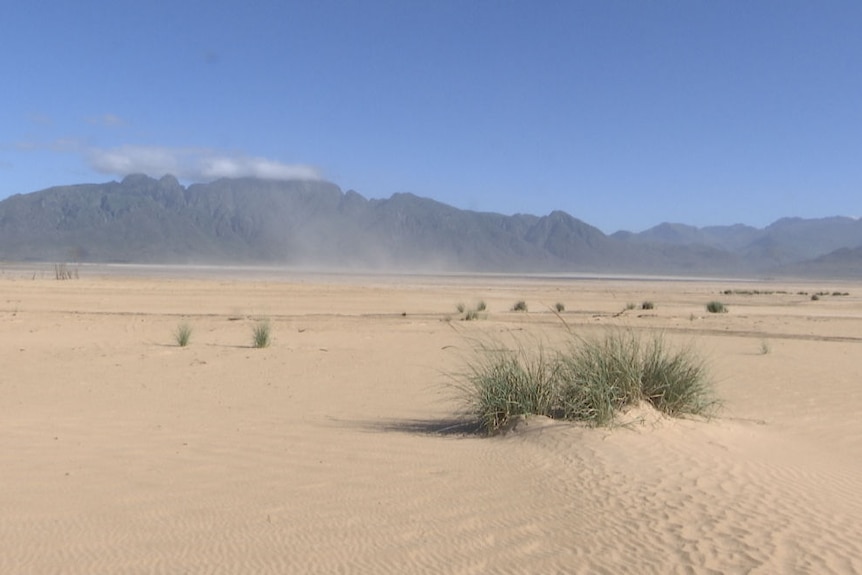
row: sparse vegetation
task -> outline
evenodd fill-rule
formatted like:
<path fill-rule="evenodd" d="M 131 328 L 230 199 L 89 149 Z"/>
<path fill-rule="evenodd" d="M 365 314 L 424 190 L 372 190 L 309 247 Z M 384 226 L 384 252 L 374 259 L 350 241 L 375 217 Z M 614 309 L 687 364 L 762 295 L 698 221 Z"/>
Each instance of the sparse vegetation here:
<path fill-rule="evenodd" d="M 527 303 L 523 300 L 519 300 L 513 305 L 512 310 L 513 311 L 517 311 L 524 312 L 528 311 Z"/>
<path fill-rule="evenodd" d="M 720 293 L 724 295 L 765 295 L 782 294 L 786 294 L 789 292 L 782 290 L 766 290 L 734 289 L 727 289 Z"/>
<path fill-rule="evenodd" d="M 819 291 L 811 295 L 811 299 L 815 301 L 820 299 L 821 297 L 830 296 L 836 297 L 845 296 L 850 296 L 849 292 L 831 291 L 833 292 L 825 291 Z M 800 292 L 800 295 L 807 295 L 807 292 Z"/>
<path fill-rule="evenodd" d="M 763 339 L 760 343 L 760 354 L 763 355 L 769 354 L 771 350 L 771 347 L 769 341 L 765 339 Z"/>
<path fill-rule="evenodd" d="M 643 301 L 641 305 L 641 309 L 644 310 L 651 310 L 655 308 L 654 302 L 650 301 Z"/>
<path fill-rule="evenodd" d="M 462 313 L 462 320 L 469 321 L 477 320 L 481 318 L 480 313 L 486 310 L 488 305 L 483 301 L 479 301 L 475 308 L 467 308 L 463 303 L 459 303 L 456 308 L 461 315 Z"/>
<path fill-rule="evenodd" d="M 550 352 L 540 345 L 534 353 L 520 347 L 515 350 L 493 346 L 480 347 L 480 355 L 461 385 L 468 411 L 477 418 L 481 428 L 490 433 L 496 432 L 514 417 L 522 415 L 540 415 L 597 425 L 610 425 L 621 410 L 645 400 L 662 413 L 673 416 L 688 414 L 706 415 L 716 406 L 702 361 L 689 349 L 671 350 L 659 334 L 645 342 L 631 332 L 613 331 L 599 337 L 588 339 L 574 337 L 564 351 Z"/>
<path fill-rule="evenodd" d="M 268 320 L 260 320 L 253 328 L 253 348 L 265 348 L 269 346 L 271 342 L 271 326 Z"/>
<path fill-rule="evenodd" d="M 79 274 L 77 267 L 73 268 L 69 267 L 65 262 L 60 264 L 55 264 L 54 268 L 55 270 L 55 278 L 58 280 L 62 280 L 79 279 Z"/>
<path fill-rule="evenodd" d="M 722 302 L 718 301 L 711 301 L 705 305 L 708 312 L 713 313 L 726 313 L 728 310 L 726 306 Z"/>
<path fill-rule="evenodd" d="M 565 311 L 565 305 L 561 302 L 557 302 L 554 307 L 555 311 L 559 313 L 561 313 Z"/>
<path fill-rule="evenodd" d="M 176 329 L 174 333 L 174 338 L 178 346 L 182 347 L 186 347 L 189 343 L 191 338 L 192 332 L 191 326 L 187 323 L 183 321 Z"/>
<path fill-rule="evenodd" d="M 627 302 L 625 308 L 625 310 L 633 310 L 637 307 L 635 303 L 633 302 Z"/>

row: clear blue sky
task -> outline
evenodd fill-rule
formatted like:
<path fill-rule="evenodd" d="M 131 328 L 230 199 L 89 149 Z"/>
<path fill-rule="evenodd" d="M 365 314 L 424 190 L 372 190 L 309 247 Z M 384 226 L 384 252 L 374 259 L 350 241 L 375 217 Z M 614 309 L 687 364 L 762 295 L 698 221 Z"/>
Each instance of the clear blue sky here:
<path fill-rule="evenodd" d="M 111 181 L 131 172 L 177 175 L 185 184 L 234 174 L 273 177 L 321 177 L 375 199 L 406 191 L 467 209 L 542 215 L 559 208 L 609 233 L 621 229 L 639 231 L 665 221 L 703 225 L 743 223 L 761 227 L 781 217 L 862 216 L 862 2 L 767 1 L 491 1 L 449 0 L 345 1 L 35 1 L 6 3 L 0 16 L 0 68 L 4 77 L 0 110 L 0 199 L 57 185 Z"/>

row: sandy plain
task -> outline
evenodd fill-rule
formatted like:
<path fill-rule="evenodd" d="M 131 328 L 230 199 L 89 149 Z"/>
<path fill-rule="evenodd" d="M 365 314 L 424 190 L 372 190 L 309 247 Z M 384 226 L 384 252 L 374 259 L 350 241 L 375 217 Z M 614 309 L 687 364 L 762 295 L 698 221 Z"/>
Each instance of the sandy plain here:
<path fill-rule="evenodd" d="M 0 573 L 859 573 L 862 564 L 862 284 L 812 281 L 684 281 L 679 279 L 469 276 L 348 276 L 245 270 L 81 267 L 79 280 L 56 281 L 52 269 L 4 267 L 0 274 Z M 558 342 L 566 329 L 549 307 L 564 302 L 564 321 L 579 334 L 614 326 L 665 333 L 676 344 L 692 343 L 706 359 L 723 408 L 712 421 L 649 418 L 611 429 L 592 429 L 534 418 L 505 436 L 481 437 L 459 428 L 451 376 L 463 371 L 477 341 Z M 251 329 L 258 318 L 269 318 L 274 342 L 266 349 L 251 348 Z M 487 318 L 460 322 L 455 305 L 487 302 Z M 185 320 L 194 329 L 189 347 L 178 348 L 171 333 Z M 730 313 L 707 314 L 705 302 L 723 300 Z M 530 305 L 527 314 L 508 311 L 519 298 Z M 619 311 L 649 299 L 656 309 Z M 829 292 L 817 302 L 804 295 L 820 291 Z M 719 294 L 725 290 L 772 292 Z"/>

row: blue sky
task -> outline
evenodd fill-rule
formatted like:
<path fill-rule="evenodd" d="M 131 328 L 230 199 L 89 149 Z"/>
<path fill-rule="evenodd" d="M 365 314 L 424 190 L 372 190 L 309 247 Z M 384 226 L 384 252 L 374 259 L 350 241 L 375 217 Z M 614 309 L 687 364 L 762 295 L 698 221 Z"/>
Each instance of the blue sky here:
<path fill-rule="evenodd" d="M 763 226 L 783 216 L 862 215 L 862 2 L 741 1 L 372 1 L 33 1 L 5 5 L 0 23 L 0 69 L 5 77 L 0 108 L 0 199 L 57 185 L 111 181 L 132 172 L 173 173 L 186 183 L 234 175 L 323 178 L 374 199 L 405 191 L 467 209 L 542 215 L 559 208 L 609 233 L 622 229 L 640 231 L 667 220 L 700 226 L 739 223 Z"/>

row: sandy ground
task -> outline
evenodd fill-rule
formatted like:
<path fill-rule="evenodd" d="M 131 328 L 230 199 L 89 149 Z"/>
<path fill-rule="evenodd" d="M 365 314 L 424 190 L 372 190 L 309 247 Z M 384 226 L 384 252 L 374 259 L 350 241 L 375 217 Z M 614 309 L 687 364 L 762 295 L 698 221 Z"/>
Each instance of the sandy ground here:
<path fill-rule="evenodd" d="M 82 269 L 79 280 L 56 281 L 51 271 L 0 271 L 0 573 L 859 573 L 862 566 L 862 285 L 810 281 L 754 282 L 539 278 L 226 274 L 124 273 Z M 672 342 L 693 344 L 706 359 L 724 409 L 711 421 L 661 419 L 607 430 L 534 419 L 503 437 L 484 438 L 455 427 L 459 404 L 451 386 L 452 375 L 463 371 L 477 341 L 556 342 L 565 336 L 565 327 L 548 307 L 563 301 L 565 321 L 578 334 L 613 326 L 664 331 Z M 268 349 L 251 348 L 251 330 L 259 318 L 269 318 L 274 341 Z M 479 321 L 460 321 L 455 304 L 473 305 L 483 299 L 489 314 Z M 194 328 L 189 347 L 178 348 L 171 334 L 183 320 Z M 729 314 L 707 314 L 704 304 L 717 298 L 729 306 Z M 654 310 L 620 310 L 646 300 L 655 302 Z M 519 298 L 530 305 L 527 314 L 508 311 Z M 725 288 L 776 293 L 719 295 Z M 829 291 L 817 302 L 797 292 Z"/>

